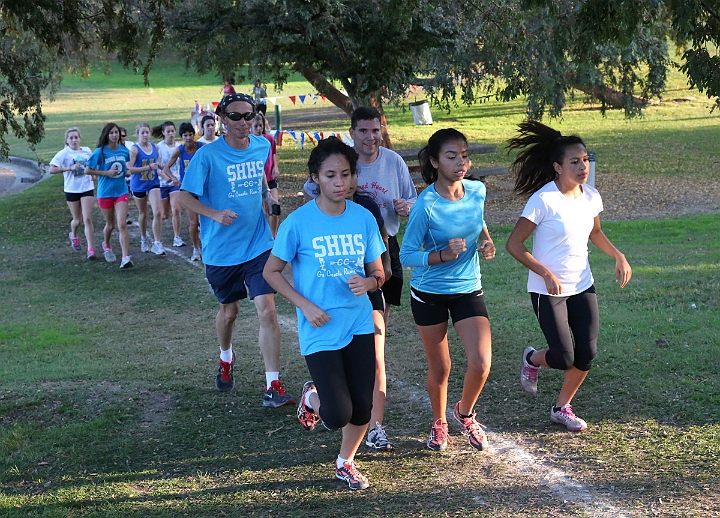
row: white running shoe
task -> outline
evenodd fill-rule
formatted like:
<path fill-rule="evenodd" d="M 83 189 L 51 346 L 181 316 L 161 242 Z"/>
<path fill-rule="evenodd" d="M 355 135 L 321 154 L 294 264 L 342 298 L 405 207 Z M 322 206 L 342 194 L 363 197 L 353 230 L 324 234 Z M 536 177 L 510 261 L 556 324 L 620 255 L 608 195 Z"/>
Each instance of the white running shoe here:
<path fill-rule="evenodd" d="M 130 256 L 126 256 L 122 258 L 120 265 L 120 269 L 125 269 L 133 267 L 133 263 Z"/>
<path fill-rule="evenodd" d="M 115 262 L 116 261 L 116 257 L 111 247 L 106 247 L 105 243 L 103 243 L 103 251 L 106 262 L 111 263 Z"/>
<path fill-rule="evenodd" d="M 377 450 L 384 450 L 389 451 L 394 449 L 388 438 L 384 427 L 380 423 L 376 421 L 373 429 L 369 431 L 367 436 L 366 445 Z"/>
<path fill-rule="evenodd" d="M 165 251 L 163 246 L 160 242 L 156 241 L 152 245 L 151 249 L 152 253 L 156 255 L 165 255 Z"/>
<path fill-rule="evenodd" d="M 190 258 L 190 261 L 200 261 L 202 260 L 202 256 L 201 249 L 195 248 L 193 248 L 193 250 L 192 254 Z"/>
<path fill-rule="evenodd" d="M 538 373 L 541 367 L 536 367 L 527 363 L 527 358 L 528 354 L 536 352 L 536 350 L 532 347 L 528 346 L 524 350 L 522 354 L 520 377 L 520 383 L 524 391 L 528 394 L 535 396 L 537 392 L 537 387 Z"/>
<path fill-rule="evenodd" d="M 141 239 L 140 248 L 142 253 L 146 253 L 150 251 L 149 239 L 145 237 L 141 237 Z"/>
<path fill-rule="evenodd" d="M 175 236 L 173 242 L 173 246 L 176 247 L 182 247 L 187 245 L 185 243 L 180 236 Z"/>
<path fill-rule="evenodd" d="M 569 431 L 581 431 L 587 429 L 587 423 L 582 419 L 575 415 L 570 404 L 566 404 L 557 411 L 556 412 L 554 406 L 550 409 L 550 417 L 551 421 L 557 423 L 565 425 Z"/>

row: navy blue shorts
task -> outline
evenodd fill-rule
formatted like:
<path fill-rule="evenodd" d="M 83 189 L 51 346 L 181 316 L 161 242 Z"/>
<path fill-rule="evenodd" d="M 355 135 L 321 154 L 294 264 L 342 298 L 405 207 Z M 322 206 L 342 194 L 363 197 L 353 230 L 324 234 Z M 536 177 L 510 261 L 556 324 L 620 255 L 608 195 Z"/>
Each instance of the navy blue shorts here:
<path fill-rule="evenodd" d="M 161 193 L 161 199 L 165 200 L 169 198 L 171 193 L 176 192 L 180 190 L 180 186 L 162 186 L 160 187 Z"/>
<path fill-rule="evenodd" d="M 242 264 L 230 266 L 220 266 L 206 265 L 206 276 L 216 297 L 221 304 L 229 304 L 247 298 L 251 300 L 260 295 L 275 293 L 274 289 L 265 281 L 262 273 L 271 251 L 269 250 Z"/>

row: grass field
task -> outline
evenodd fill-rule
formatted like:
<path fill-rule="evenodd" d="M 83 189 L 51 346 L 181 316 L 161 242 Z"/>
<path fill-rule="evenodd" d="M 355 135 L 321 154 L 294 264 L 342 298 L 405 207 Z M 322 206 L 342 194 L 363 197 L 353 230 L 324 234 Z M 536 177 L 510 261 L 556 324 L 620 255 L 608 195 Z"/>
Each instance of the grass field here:
<path fill-rule="evenodd" d="M 526 271 L 505 253 L 482 267 L 493 332 L 493 369 L 476 410 L 490 432 L 491 452 L 475 453 L 451 422 L 454 443 L 441 455 L 423 447 L 432 419 L 424 387 L 425 357 L 407 304 L 393 313 L 387 341 L 389 394 L 386 424 L 397 450 L 377 455 L 360 448 L 359 462 L 373 484 L 367 492 L 352 493 L 332 478 L 331 463 L 339 446 L 339 433 L 302 431 L 291 407 L 268 412 L 260 407 L 263 370 L 256 344 L 257 326 L 250 303 L 243 304 L 234 342 L 238 355 L 235 391 L 223 395 L 214 390 L 217 348 L 213 324 L 217 306 L 200 269 L 173 255 L 163 258 L 135 253 L 136 268 L 125 272 L 103 262 L 87 263 L 66 245 L 68 216 L 60 178 L 54 177 L 0 203 L 0 517 L 421 516 L 720 516 L 717 481 L 720 471 L 720 361 L 719 318 L 720 254 L 720 215 L 605 223 L 605 231 L 632 263 L 635 277 L 623 291 L 613 282 L 612 261 L 592 248 L 591 259 L 599 295 L 602 324 L 597 362 L 573 405 L 590 426 L 586 432 L 574 435 L 549 422 L 547 413 L 562 380 L 559 372 L 541 371 L 539 395 L 534 399 L 524 397 L 516 379 L 521 348 L 543 343 L 525 291 Z M 704 174 L 717 174 L 717 117 L 699 100 L 650 107 L 643 119 L 627 121 L 614 112 L 603 118 L 583 104 L 574 105 L 557 125 L 580 133 L 600 151 L 603 174 L 681 175 L 688 181 L 701 181 Z M 61 146 L 61 129 L 76 123 L 84 129 L 85 144 L 91 146 L 103 122 L 114 119 L 130 128 L 142 119 L 154 123 L 188 114 L 196 95 L 219 93 L 220 82 L 185 76 L 178 66 L 168 67 L 149 93 L 139 78 L 123 75 L 72 81 L 47 108 L 49 135 L 38 154 L 47 161 Z M 416 146 L 438 127 L 456 125 L 476 140 L 500 144 L 522 117 L 522 104 L 489 104 L 436 115 L 434 128 L 414 128 L 409 113 L 391 109 L 390 126 L 396 142 Z M 296 396 L 308 373 L 298 350 L 293 307 L 277 298 L 283 337 L 283 380 Z M 450 385 L 451 405 L 459 396 L 464 363 L 461 344 L 452 335 L 453 366 Z M 282 173 L 301 177 L 307 153 L 282 147 Z M 511 228 L 496 225 L 490 229 L 501 250 Z M 290 84 L 286 93 L 309 91 L 301 82 Z M 500 154 L 478 157 L 487 163 L 504 159 Z M 677 87 L 667 97 L 694 95 Z M 96 229 L 103 218 L 96 210 Z"/>

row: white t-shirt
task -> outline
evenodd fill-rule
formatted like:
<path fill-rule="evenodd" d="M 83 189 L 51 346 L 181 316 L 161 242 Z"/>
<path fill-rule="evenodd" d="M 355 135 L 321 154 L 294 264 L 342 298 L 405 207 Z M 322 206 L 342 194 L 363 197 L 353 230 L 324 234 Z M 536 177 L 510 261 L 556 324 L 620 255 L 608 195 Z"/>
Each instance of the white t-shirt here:
<path fill-rule="evenodd" d="M 81 193 L 95 189 L 92 176 L 85 175 L 84 171 L 86 163 L 92 153 L 89 147 L 82 147 L 78 150 L 73 150 L 67 146 L 54 156 L 50 163 L 52 165 L 63 168 L 70 167 L 75 164 L 80 164 L 80 167 L 75 171 L 67 171 L 63 172 L 64 180 L 64 192 L 71 193 Z"/>
<path fill-rule="evenodd" d="M 594 219 L 603 209 L 602 200 L 597 190 L 587 185 L 582 185 L 583 195 L 577 199 L 569 199 L 561 193 L 554 182 L 549 182 L 531 196 L 523 211 L 522 216 L 537 225 L 533 233 L 533 243 L 532 254 L 535 259 L 546 267 L 557 277 L 561 284 L 563 297 L 581 293 L 590 287 L 594 282 L 588 259 L 588 240 L 594 225 Z M 527 287 L 529 292 L 548 295 L 546 284 L 542 277 L 530 270 Z"/>
<path fill-rule="evenodd" d="M 205 144 L 209 144 L 217 141 L 219 137 L 216 136 L 214 140 L 212 141 L 208 141 L 204 136 L 200 138 L 199 137 L 198 142 Z"/>
<path fill-rule="evenodd" d="M 161 168 L 168 162 L 172 154 L 177 147 L 181 144 L 176 140 L 173 147 L 168 146 L 164 140 L 157 144 L 157 147 L 159 159 L 159 164 Z M 179 179 L 179 158 L 173 165 L 170 170 L 175 177 Z M 167 182 L 160 176 L 160 186 L 165 187 L 172 186 L 172 182 Z"/>

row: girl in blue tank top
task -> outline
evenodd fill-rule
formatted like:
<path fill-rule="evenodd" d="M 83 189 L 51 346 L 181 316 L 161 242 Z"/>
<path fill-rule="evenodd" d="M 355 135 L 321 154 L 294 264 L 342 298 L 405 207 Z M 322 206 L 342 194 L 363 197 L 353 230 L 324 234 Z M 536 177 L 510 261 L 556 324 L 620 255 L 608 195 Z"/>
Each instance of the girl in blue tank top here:
<path fill-rule="evenodd" d="M 165 255 L 164 247 L 161 242 L 163 214 L 160 189 L 160 183 L 158 173 L 158 150 L 154 143 L 150 142 L 151 130 L 147 123 L 139 123 L 136 129 L 137 142 L 132 147 L 130 151 L 130 165 L 128 169 L 131 174 L 130 188 L 135 199 L 138 210 L 138 222 L 141 232 L 141 252 L 145 253 L 151 251 L 156 255 Z M 153 217 L 153 236 L 152 245 L 147 233 L 148 200 L 152 209 Z"/>

